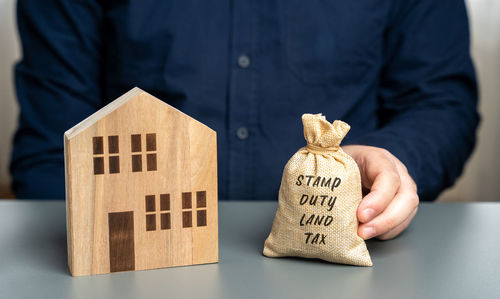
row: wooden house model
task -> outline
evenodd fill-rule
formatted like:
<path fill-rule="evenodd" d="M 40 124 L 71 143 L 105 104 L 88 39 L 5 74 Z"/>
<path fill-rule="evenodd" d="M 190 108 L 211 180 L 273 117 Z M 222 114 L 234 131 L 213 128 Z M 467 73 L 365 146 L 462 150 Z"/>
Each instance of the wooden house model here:
<path fill-rule="evenodd" d="M 216 132 L 194 119 L 138 88 L 134 88 L 67 131 L 64 136 L 65 155 L 68 261 L 70 272 L 74 276 L 218 262 L 217 162 Z"/>

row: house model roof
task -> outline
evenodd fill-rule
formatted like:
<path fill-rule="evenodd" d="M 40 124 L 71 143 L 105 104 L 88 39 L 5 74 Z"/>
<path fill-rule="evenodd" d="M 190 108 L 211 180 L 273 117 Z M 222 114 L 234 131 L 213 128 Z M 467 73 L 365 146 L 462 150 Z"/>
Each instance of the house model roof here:
<path fill-rule="evenodd" d="M 70 139 L 82 132 L 100 120 L 121 107 L 125 104 L 132 100 L 139 99 L 141 95 L 146 94 L 151 98 L 162 103 L 167 107 L 175 110 L 183 114 L 188 117 L 192 118 L 181 111 L 171 106 L 150 94 L 141 89 L 136 86 L 129 91 L 100 109 L 64 133 L 66 138 Z M 201 122 L 196 121 L 211 130 L 213 130 Z"/>

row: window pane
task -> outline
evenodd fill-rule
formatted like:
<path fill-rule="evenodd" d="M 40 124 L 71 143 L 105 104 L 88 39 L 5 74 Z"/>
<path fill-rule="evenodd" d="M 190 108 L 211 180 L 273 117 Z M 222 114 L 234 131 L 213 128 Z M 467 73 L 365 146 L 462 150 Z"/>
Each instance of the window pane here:
<path fill-rule="evenodd" d="M 110 156 L 109 159 L 109 171 L 112 175 L 114 173 L 118 173 L 120 172 L 119 161 L 119 156 Z"/>
<path fill-rule="evenodd" d="M 188 227 L 192 227 L 192 212 L 190 211 L 184 211 L 182 214 L 183 218 L 182 216 L 183 222 L 183 226 L 184 228 Z"/>
<path fill-rule="evenodd" d="M 170 229 L 171 228 L 170 217 L 170 213 L 164 213 L 162 214 L 161 215 L 161 228 L 162 230 L 166 229 Z"/>
<path fill-rule="evenodd" d="M 138 154 L 140 155 L 132 155 L 132 171 L 135 172 L 141 172 L 142 170 L 142 155 Z"/>
<path fill-rule="evenodd" d="M 103 154 L 103 137 L 93 137 L 93 153 L 94 155 L 99 154 Z"/>
<path fill-rule="evenodd" d="M 148 231 L 152 231 L 156 230 L 156 214 L 149 214 L 151 215 L 146 215 L 146 230 Z"/>
<path fill-rule="evenodd" d="M 156 154 L 147 154 L 147 170 L 149 171 L 153 171 L 157 170 L 157 163 Z"/>
<path fill-rule="evenodd" d="M 108 149 L 110 154 L 117 153 L 119 153 L 119 140 L 118 136 L 108 136 Z"/>
<path fill-rule="evenodd" d="M 162 211 L 166 211 L 170 210 L 170 194 L 160 194 L 160 210 Z"/>
<path fill-rule="evenodd" d="M 196 191 L 197 204 L 197 208 L 202 208 L 206 207 L 206 191 L 198 191 L 197 193 Z"/>
<path fill-rule="evenodd" d="M 147 195 L 145 196 L 146 204 L 146 212 L 154 212 L 156 210 L 155 207 L 155 195 Z"/>
<path fill-rule="evenodd" d="M 183 192 L 182 195 L 182 209 L 188 209 L 192 208 L 191 197 L 191 192 Z"/>
<path fill-rule="evenodd" d="M 146 135 L 146 150 L 149 151 L 156 151 L 156 134 L 152 133 Z"/>
<path fill-rule="evenodd" d="M 93 159 L 94 165 L 94 173 L 95 175 L 100 174 L 104 174 L 104 158 L 102 157 L 96 157 Z"/>
<path fill-rule="evenodd" d="M 197 212 L 197 226 L 206 226 L 207 224 L 207 211 L 205 210 L 200 210 L 198 211 Z"/>
<path fill-rule="evenodd" d="M 134 152 L 141 152 L 141 135 L 139 134 L 133 134 L 135 135 L 131 135 L 131 151 Z"/>

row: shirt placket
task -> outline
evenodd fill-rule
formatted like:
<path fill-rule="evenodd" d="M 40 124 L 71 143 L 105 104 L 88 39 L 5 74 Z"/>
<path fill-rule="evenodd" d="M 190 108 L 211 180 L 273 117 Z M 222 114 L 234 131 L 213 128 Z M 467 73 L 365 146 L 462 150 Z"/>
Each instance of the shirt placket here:
<path fill-rule="evenodd" d="M 255 67 L 256 57 L 256 15 L 255 3 L 251 1 L 234 1 L 232 10 L 231 53 L 228 104 L 229 154 L 228 199 L 249 199 L 253 198 L 255 178 L 253 165 L 254 155 L 253 150 L 255 142 L 255 95 L 256 71 Z"/>

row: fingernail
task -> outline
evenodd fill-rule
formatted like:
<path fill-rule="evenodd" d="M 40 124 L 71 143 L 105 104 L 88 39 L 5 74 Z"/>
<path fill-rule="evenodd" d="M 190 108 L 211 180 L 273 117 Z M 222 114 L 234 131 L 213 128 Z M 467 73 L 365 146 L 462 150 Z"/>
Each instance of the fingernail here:
<path fill-rule="evenodd" d="M 365 227 L 367 228 L 363 228 L 362 231 L 363 239 L 367 240 L 368 239 L 373 238 L 371 237 L 375 236 L 376 232 L 375 228 L 371 227 Z"/>
<path fill-rule="evenodd" d="M 364 209 L 362 213 L 363 222 L 367 222 L 371 220 L 375 212 L 374 209 L 370 208 L 366 208 L 368 209 Z"/>

